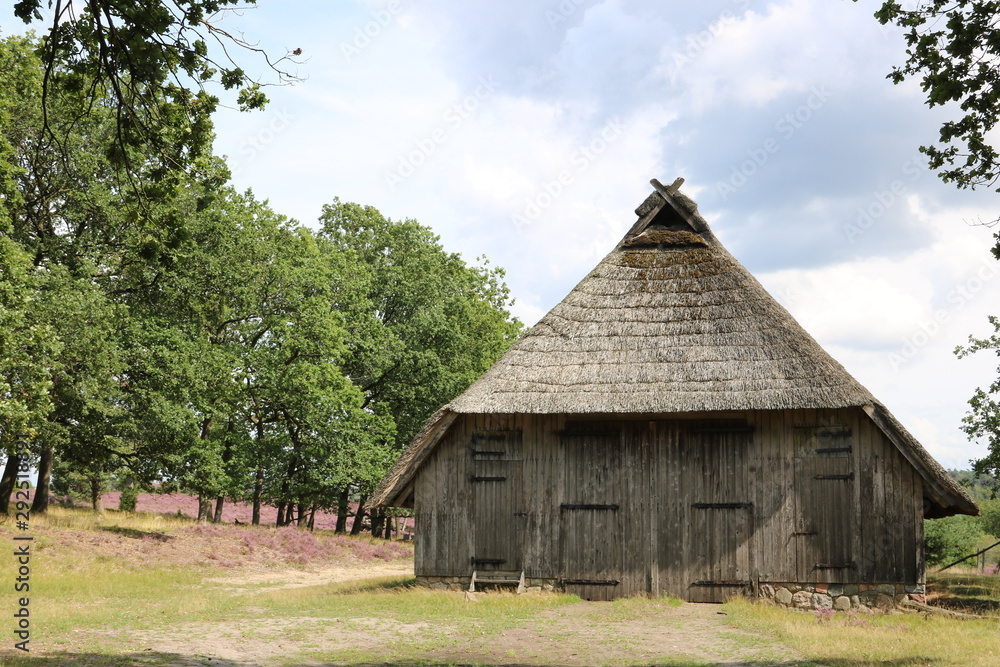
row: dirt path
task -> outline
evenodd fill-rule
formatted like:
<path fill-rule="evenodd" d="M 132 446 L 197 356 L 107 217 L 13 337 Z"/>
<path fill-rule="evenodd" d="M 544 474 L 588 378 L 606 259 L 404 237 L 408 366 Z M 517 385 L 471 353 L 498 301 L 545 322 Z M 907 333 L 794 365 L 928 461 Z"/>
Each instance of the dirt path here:
<path fill-rule="evenodd" d="M 434 660 L 463 663 L 553 665 L 579 666 L 630 663 L 652 664 L 666 662 L 673 664 L 749 664 L 763 660 L 771 663 L 794 658 L 785 647 L 774 647 L 752 635 L 726 626 L 720 605 L 688 604 L 664 609 L 625 620 L 608 620 L 608 603 L 582 602 L 540 613 L 530 626 L 507 631 L 498 642 L 472 644 L 467 650 L 446 652 L 427 657 Z"/>
<path fill-rule="evenodd" d="M 319 667 L 324 665 L 351 664 L 350 655 L 365 656 L 365 663 L 414 666 L 428 663 L 525 666 L 544 665 L 577 666 L 635 664 L 712 665 L 791 664 L 797 657 L 785 647 L 728 626 L 721 606 L 700 604 L 620 606 L 597 602 L 580 602 L 546 609 L 505 632 L 470 630 L 469 625 L 420 622 L 402 623 L 390 617 L 347 614 L 337 617 L 317 615 L 278 616 L 262 608 L 245 607 L 249 615 L 236 621 L 186 623 L 161 629 L 130 633 L 128 639 L 108 636 L 108 643 L 126 643 L 123 665 L 159 664 L 174 667 L 216 666 L 221 667 Z M 412 561 L 333 567 L 309 571 L 299 570 L 272 571 L 209 579 L 210 583 L 242 592 L 286 590 L 368 578 L 412 576 Z M 481 605 L 489 594 L 453 593 L 460 604 Z M 81 656 L 72 666 L 91 664 Z M 334 655 L 339 662 L 327 662 Z"/>
<path fill-rule="evenodd" d="M 420 659 L 395 663 L 391 649 L 378 657 L 388 664 L 413 664 L 558 665 L 570 667 L 612 664 L 644 664 L 749 665 L 764 662 L 770 665 L 796 659 L 788 649 L 725 625 L 719 605 L 687 604 L 620 621 L 608 621 L 608 603 L 582 602 L 541 612 L 527 625 L 509 630 L 498 637 L 483 638 L 454 636 L 453 630 L 425 623 L 402 624 L 378 618 L 327 618 L 303 617 L 224 624 L 203 623 L 186 627 L 180 632 L 144 634 L 145 650 L 161 656 L 177 656 L 167 664 L 178 666 L 219 665 L 230 667 L 260 667 L 287 663 L 288 655 L 301 647 L 299 638 L 306 638 L 312 655 L 339 654 L 358 649 L 379 656 L 380 647 L 408 641 L 423 643 L 436 637 L 442 647 L 421 652 Z M 301 667 L 340 664 L 318 660 L 293 663 Z"/>

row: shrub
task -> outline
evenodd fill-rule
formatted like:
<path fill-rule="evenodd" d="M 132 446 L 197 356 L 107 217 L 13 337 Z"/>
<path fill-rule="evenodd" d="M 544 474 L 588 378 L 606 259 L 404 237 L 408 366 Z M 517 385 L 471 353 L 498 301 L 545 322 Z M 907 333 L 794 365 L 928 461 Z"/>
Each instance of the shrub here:
<path fill-rule="evenodd" d="M 928 564 L 933 565 L 945 565 L 977 551 L 977 547 L 984 537 L 978 518 L 962 515 L 957 515 L 941 519 L 925 520 L 924 524 L 925 544 L 925 557 Z"/>

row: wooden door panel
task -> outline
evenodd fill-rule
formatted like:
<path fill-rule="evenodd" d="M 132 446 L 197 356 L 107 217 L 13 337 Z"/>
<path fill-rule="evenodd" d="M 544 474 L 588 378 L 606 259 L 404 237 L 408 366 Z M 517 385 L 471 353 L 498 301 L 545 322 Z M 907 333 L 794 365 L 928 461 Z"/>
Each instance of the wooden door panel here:
<path fill-rule="evenodd" d="M 521 445 L 520 431 L 474 432 L 470 448 L 472 460 L 470 482 L 473 491 L 474 549 L 470 564 L 472 569 L 484 571 L 497 570 L 522 570 L 523 564 L 525 511 L 523 505 Z"/>
<path fill-rule="evenodd" d="M 747 476 L 748 452 L 752 433 L 745 425 L 697 424 L 689 427 L 683 446 L 685 467 L 679 474 L 687 475 L 686 496 L 689 500 L 687 539 L 688 550 L 685 566 L 688 585 L 685 595 L 690 602 L 723 602 L 728 597 L 752 586 L 751 534 L 753 527 L 753 507 L 750 501 Z"/>
<path fill-rule="evenodd" d="M 617 430 L 594 426 L 589 434 L 584 426 L 579 433 L 564 433 L 562 439 L 565 461 L 565 500 L 560 506 L 561 578 L 566 591 L 591 600 L 610 600 L 617 596 L 621 581 L 623 553 L 621 507 L 623 477 L 620 435 Z"/>

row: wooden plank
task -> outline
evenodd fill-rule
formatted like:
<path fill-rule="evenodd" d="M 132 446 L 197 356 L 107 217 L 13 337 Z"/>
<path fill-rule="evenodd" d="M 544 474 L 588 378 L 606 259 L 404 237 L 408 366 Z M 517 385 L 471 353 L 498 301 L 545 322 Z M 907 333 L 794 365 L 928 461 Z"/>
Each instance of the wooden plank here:
<path fill-rule="evenodd" d="M 560 513 L 561 528 L 562 566 L 560 578 L 576 580 L 622 580 L 624 551 L 622 519 L 617 511 L 571 511 Z M 612 436 L 595 424 L 595 435 L 562 435 L 566 456 L 566 478 L 565 495 L 561 504 L 585 505 L 590 504 L 621 504 L 623 467 L 621 435 Z M 566 585 L 566 591 L 578 594 L 581 598 L 599 600 L 612 599 L 618 595 L 617 586 Z"/>
<path fill-rule="evenodd" d="M 752 506 L 747 507 L 747 460 L 751 433 L 715 430 L 698 425 L 686 434 L 689 465 L 682 473 L 692 482 L 692 492 L 687 500 L 692 517 L 689 534 L 693 550 L 688 568 L 687 597 L 690 601 L 721 602 L 733 591 L 723 586 L 707 586 L 695 582 L 749 580 L 749 531 Z"/>
<path fill-rule="evenodd" d="M 886 503 L 886 485 L 888 444 L 885 438 L 878 434 L 873 434 L 873 488 L 872 503 L 869 509 L 871 513 L 868 520 L 872 523 L 873 529 L 872 542 L 875 547 L 872 576 L 871 581 L 888 581 L 890 576 L 887 570 L 887 559 L 891 554 L 887 542 L 888 536 L 885 530 L 881 529 L 887 520 Z"/>
<path fill-rule="evenodd" d="M 771 554 L 777 554 L 776 567 L 766 569 L 770 572 L 772 581 L 794 581 L 797 574 L 797 553 L 795 539 L 792 534 L 795 530 L 797 506 L 794 471 L 794 441 L 792 427 L 795 421 L 795 412 L 787 410 L 776 413 L 776 441 L 779 445 L 778 457 L 770 473 L 776 481 L 776 491 L 780 494 L 777 500 L 780 506 L 772 522 L 774 533 Z"/>
<path fill-rule="evenodd" d="M 467 562 L 471 569 L 471 560 L 500 561 L 500 565 L 483 565 L 477 569 L 487 573 L 492 569 L 520 571 L 523 567 L 525 514 L 522 482 L 523 468 L 522 434 L 520 430 L 509 428 L 509 424 L 493 415 L 489 423 L 479 423 L 477 429 L 472 432 L 466 454 L 472 472 L 468 479 L 472 487 L 473 501 L 473 552 Z M 486 458 L 476 455 L 484 442 L 488 442 L 490 451 L 498 453 Z"/>

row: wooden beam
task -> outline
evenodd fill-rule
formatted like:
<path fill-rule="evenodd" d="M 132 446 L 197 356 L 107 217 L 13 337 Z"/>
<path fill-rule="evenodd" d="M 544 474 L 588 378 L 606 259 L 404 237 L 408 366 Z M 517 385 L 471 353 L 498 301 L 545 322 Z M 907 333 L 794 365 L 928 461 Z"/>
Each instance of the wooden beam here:
<path fill-rule="evenodd" d="M 684 178 L 679 178 L 669 187 L 664 186 L 658 180 L 654 178 L 650 182 L 667 203 L 697 232 L 701 233 L 709 231 L 708 227 L 699 216 L 693 215 L 675 202 L 674 197 L 677 193 L 677 190 L 683 182 Z"/>

